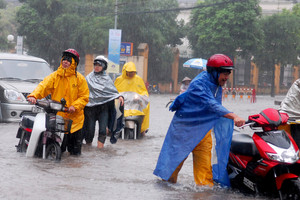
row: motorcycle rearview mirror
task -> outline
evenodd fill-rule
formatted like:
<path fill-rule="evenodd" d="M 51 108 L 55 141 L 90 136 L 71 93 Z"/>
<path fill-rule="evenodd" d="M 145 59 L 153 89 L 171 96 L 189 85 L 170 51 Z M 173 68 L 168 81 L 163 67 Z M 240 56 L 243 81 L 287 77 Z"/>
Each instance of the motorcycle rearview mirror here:
<path fill-rule="evenodd" d="M 63 97 L 61 100 L 61 104 L 62 104 L 64 108 L 66 104 L 66 101 Z"/>

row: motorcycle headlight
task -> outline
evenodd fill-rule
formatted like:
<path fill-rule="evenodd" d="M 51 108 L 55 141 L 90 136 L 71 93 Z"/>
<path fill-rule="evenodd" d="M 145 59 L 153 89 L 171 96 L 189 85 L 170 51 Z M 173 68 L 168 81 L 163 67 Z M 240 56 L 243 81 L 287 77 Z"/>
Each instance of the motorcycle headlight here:
<path fill-rule="evenodd" d="M 63 108 L 62 104 L 53 102 L 52 103 L 51 101 L 50 106 L 51 109 L 59 111 L 62 110 L 62 106 Z"/>
<path fill-rule="evenodd" d="M 299 159 L 299 150 L 296 152 L 292 144 L 291 145 L 288 149 L 283 149 L 270 144 L 269 145 L 278 153 L 265 153 L 268 155 L 269 159 L 274 160 L 279 162 L 290 163 L 294 163 L 298 161 Z"/>
<path fill-rule="evenodd" d="M 26 101 L 26 100 L 23 94 L 14 90 L 4 90 L 4 95 L 7 100 L 12 101 L 22 102 Z"/>
<path fill-rule="evenodd" d="M 283 159 L 277 154 L 269 153 L 265 153 L 268 155 L 269 159 L 274 160 L 279 162 L 283 162 Z"/>

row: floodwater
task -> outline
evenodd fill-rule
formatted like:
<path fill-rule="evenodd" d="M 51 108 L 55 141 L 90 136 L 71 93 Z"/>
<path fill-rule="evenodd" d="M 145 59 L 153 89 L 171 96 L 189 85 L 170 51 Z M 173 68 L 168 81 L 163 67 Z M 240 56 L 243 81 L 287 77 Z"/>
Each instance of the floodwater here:
<path fill-rule="evenodd" d="M 173 115 L 165 106 L 171 98 L 175 98 L 175 95 L 151 95 L 150 100 L 151 104 L 150 109 L 150 129 L 146 136 L 139 140 L 123 140 L 119 139 L 117 143 L 112 145 L 107 138 L 104 150 L 97 150 L 95 139 L 92 146 L 83 146 L 82 151 L 82 155 L 78 157 L 70 156 L 64 153 L 60 162 L 56 162 L 44 160 L 37 158 L 26 158 L 24 154 L 16 152 L 15 146 L 18 141 L 15 137 L 18 127 L 18 123 L 0 124 L 0 170 L 1 174 L 0 193 L 0 199 L 29 199 L 33 200 L 46 199 L 61 199 L 68 200 L 87 199 L 91 200 L 96 199 L 106 199 L 117 200 L 125 199 L 154 200 L 187 199 L 191 200 L 202 199 L 210 200 L 255 199 L 267 199 L 266 197 L 258 196 L 246 196 L 236 191 L 216 187 L 212 188 L 200 187 L 195 186 L 193 178 L 192 160 L 190 155 L 186 161 L 179 175 L 177 184 L 172 184 L 165 182 L 153 175 L 153 172 L 164 138 Z M 251 114 L 255 114 L 268 107 L 279 107 L 274 105 L 274 98 L 263 96 L 257 96 L 257 103 L 253 104 L 246 99 L 231 100 L 230 97 L 223 102 L 224 106 L 244 118 Z"/>

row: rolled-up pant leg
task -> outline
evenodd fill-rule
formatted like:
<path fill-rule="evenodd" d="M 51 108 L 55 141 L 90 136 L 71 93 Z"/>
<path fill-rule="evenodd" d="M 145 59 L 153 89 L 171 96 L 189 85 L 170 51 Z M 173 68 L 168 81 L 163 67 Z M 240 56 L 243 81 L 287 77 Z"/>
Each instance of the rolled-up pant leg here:
<path fill-rule="evenodd" d="M 98 114 L 97 112 L 98 118 L 97 116 L 99 125 L 98 142 L 99 141 L 104 144 L 106 139 L 106 128 L 108 124 L 109 113 L 108 112 L 108 104 L 106 103 L 100 106 L 99 107 Z"/>
<path fill-rule="evenodd" d="M 194 149 L 192 153 L 193 153 L 193 163 L 194 179 L 196 184 L 199 185 L 206 185 L 213 186 L 213 179 L 211 161 L 211 154 L 212 144 L 211 129 L 206 135 Z"/>
<path fill-rule="evenodd" d="M 177 181 L 178 174 L 182 167 L 184 162 L 186 159 L 186 157 L 179 165 L 175 170 L 171 176 L 168 181 L 172 183 L 176 183 Z"/>

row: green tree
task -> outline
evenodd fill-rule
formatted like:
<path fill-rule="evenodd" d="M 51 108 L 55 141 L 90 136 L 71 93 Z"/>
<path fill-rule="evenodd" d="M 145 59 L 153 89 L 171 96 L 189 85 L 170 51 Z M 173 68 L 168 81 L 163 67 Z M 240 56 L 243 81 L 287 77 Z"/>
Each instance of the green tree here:
<path fill-rule="evenodd" d="M 258 51 L 255 56 L 255 61 L 263 70 L 272 71 L 271 96 L 274 96 L 274 80 L 275 70 L 274 68 L 275 64 L 281 64 L 281 66 L 285 66 L 286 64 L 290 64 L 295 65 L 299 64 L 298 56 L 300 55 L 299 47 L 300 45 L 300 16 L 296 14 L 286 10 L 281 13 L 272 15 L 265 18 L 261 20 L 261 26 L 264 32 L 264 40 L 261 41 L 263 45 Z"/>
<path fill-rule="evenodd" d="M 250 55 L 259 44 L 259 41 L 262 34 L 259 24 L 258 19 L 260 17 L 261 11 L 258 0 L 250 0 L 240 1 L 224 2 L 216 0 L 206 0 L 198 5 L 204 5 L 196 10 L 193 10 L 189 27 L 188 39 L 194 52 L 195 57 L 209 58 L 212 54 L 219 53 L 223 53 L 232 57 L 236 55 L 236 49 L 242 49 L 241 55 Z"/>
<path fill-rule="evenodd" d="M 134 54 L 137 54 L 137 48 L 139 43 L 147 43 L 149 46 L 148 80 L 152 82 L 159 81 L 171 81 L 171 67 L 174 57 L 172 51 L 172 47 L 174 47 L 178 44 L 182 44 L 180 38 L 184 38 L 184 30 L 183 21 L 176 21 L 178 11 L 165 12 L 166 9 L 174 9 L 178 8 L 178 4 L 176 0 L 163 0 L 165 1 L 157 0 L 148 1 L 140 0 L 122 0 L 120 2 L 118 20 L 118 29 L 122 29 L 122 41 L 127 42 L 134 42 Z"/>
<path fill-rule="evenodd" d="M 15 17 L 15 13 L 17 8 L 9 6 L 8 6 L 6 2 L 2 0 L 0 0 L 0 44 L 0 50 L 6 52 L 14 48 L 15 44 L 12 43 L 8 43 L 7 37 L 10 33 L 11 34 L 16 36 L 17 34 Z"/>
<path fill-rule="evenodd" d="M 43 1 L 37 0 L 23 0 L 24 4 L 17 14 L 17 19 L 20 24 L 18 31 L 20 35 L 26 36 L 26 42 L 30 54 L 39 56 L 44 58 L 56 66 L 59 57 L 62 50 L 68 48 L 75 48 L 82 56 L 86 53 L 99 53 L 104 52 L 108 45 L 108 37 L 109 29 L 114 28 L 114 16 L 115 0 L 47 0 Z M 148 11 L 160 10 L 174 8 L 178 8 L 178 4 L 176 0 L 167 0 L 163 1 L 155 0 L 151 1 L 137 0 L 119 0 L 118 9 L 118 28 L 122 30 L 122 41 L 133 42 L 135 45 L 135 56 L 137 53 L 137 47 L 139 43 L 148 43 L 149 47 L 149 79 L 156 81 L 166 79 L 166 75 L 170 73 L 173 60 L 172 49 L 176 44 L 181 44 L 181 39 L 184 35 L 184 31 L 183 22 L 178 22 L 176 19 L 179 11 L 166 12 L 160 11 L 153 13 Z M 167 79 L 171 79 L 168 75 Z"/>
<path fill-rule="evenodd" d="M 103 1 L 97 0 L 47 0 L 43 1 L 37 0 L 23 0 L 24 4 L 18 12 L 17 15 L 17 19 L 20 24 L 18 31 L 20 35 L 26 36 L 25 41 L 28 47 L 29 54 L 35 55 L 44 58 L 53 65 L 57 66 L 62 50 L 69 48 L 75 48 L 82 56 L 86 53 L 98 53 L 94 52 L 107 46 L 108 36 L 108 28 L 112 26 L 113 21 L 106 17 L 100 17 L 103 13 L 104 10 L 97 9 L 101 4 L 104 8 Z"/>
<path fill-rule="evenodd" d="M 4 0 L 0 0 L 0 9 L 2 9 L 6 7 L 7 5 L 7 4 Z"/>

